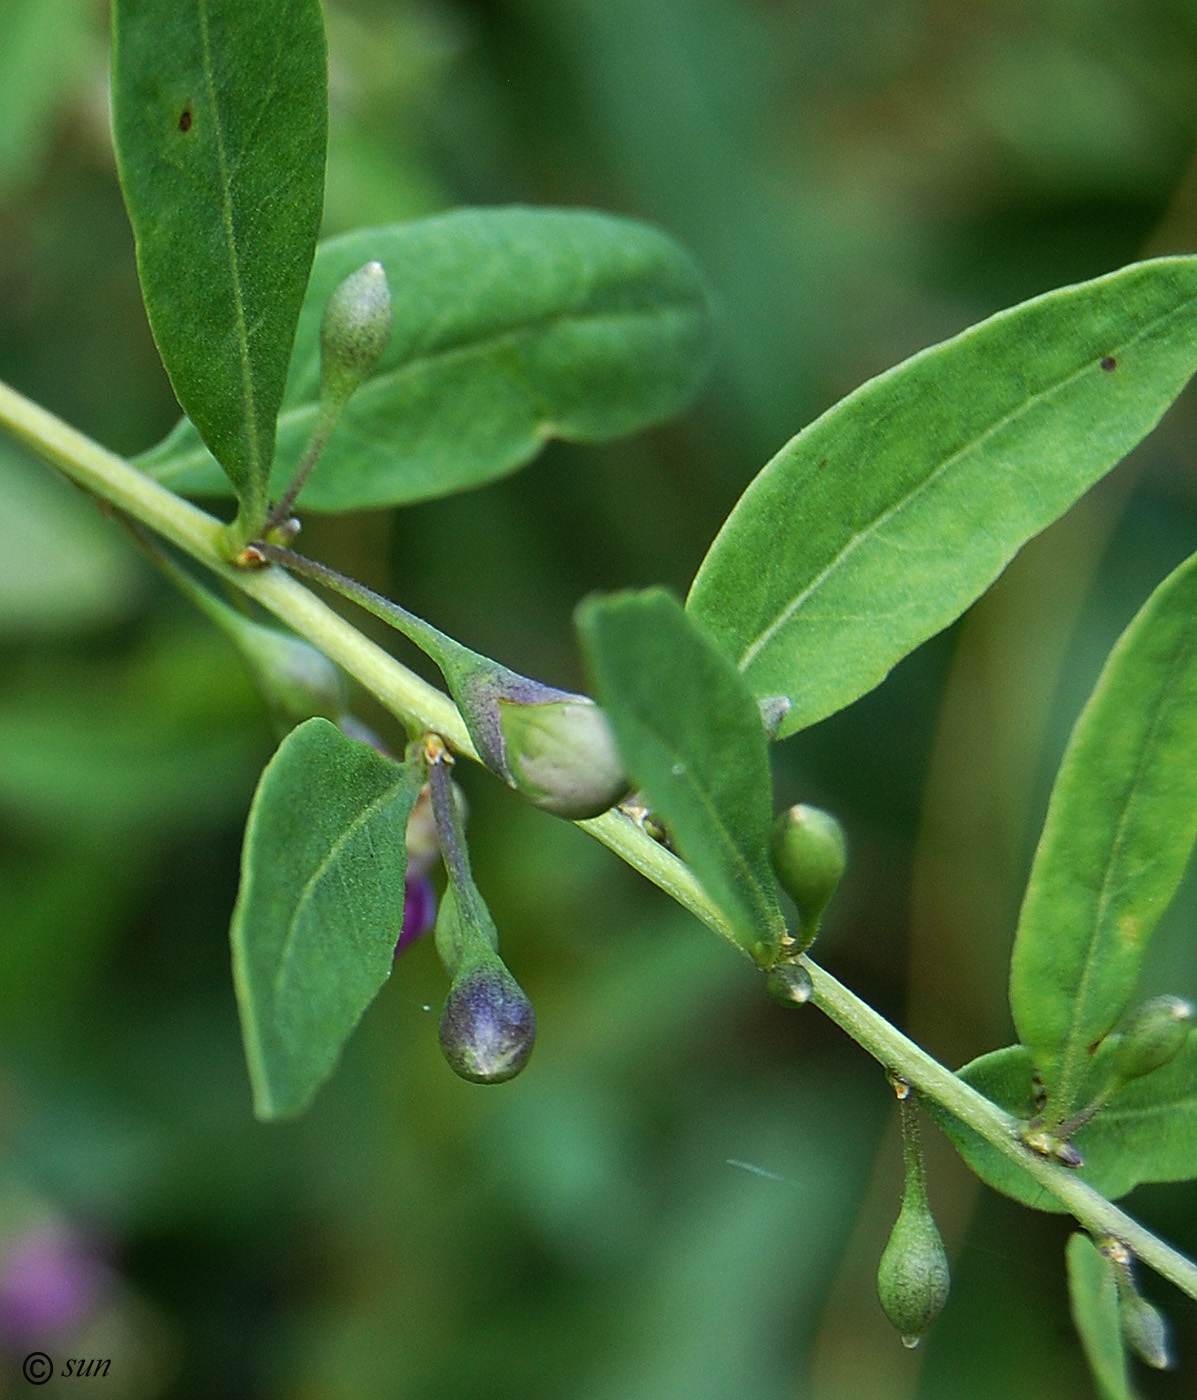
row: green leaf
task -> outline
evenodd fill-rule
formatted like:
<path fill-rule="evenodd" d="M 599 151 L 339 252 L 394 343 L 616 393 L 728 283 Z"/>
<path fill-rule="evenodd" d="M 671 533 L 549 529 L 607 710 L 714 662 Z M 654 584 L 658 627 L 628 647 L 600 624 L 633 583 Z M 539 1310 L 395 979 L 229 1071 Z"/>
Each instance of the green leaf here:
<path fill-rule="evenodd" d="M 1119 1198 L 1141 1183 L 1189 1180 L 1197 1177 L 1197 1037 L 1191 1036 L 1180 1054 L 1169 1064 L 1124 1087 L 1071 1140 L 1084 1159 L 1078 1175 L 1111 1200 Z M 928 1107 L 952 1140 L 969 1166 L 991 1187 L 1029 1206 L 1051 1212 L 1065 1209 L 1003 1154 L 943 1110 L 929 1103 Z M 961 1069 L 958 1076 L 1001 1107 L 1025 1121 L 1032 1117 L 1032 1059 L 1024 1046 L 1011 1046 L 980 1057 Z M 1097 1057 L 1084 1086 L 1087 1098 L 1101 1087 L 1114 1045 L 1112 1040 Z"/>
<path fill-rule="evenodd" d="M 1078 1091 L 1094 1046 L 1112 1029 L 1132 999 L 1151 933 L 1180 881 L 1197 835 L 1197 554 L 1161 583 L 1117 643 L 1075 728 L 1056 780 L 1021 912 L 1011 967 L 1010 999 L 1019 1038 L 1028 1047 L 1048 1090 L 1050 1121 L 1066 1120 L 1079 1106 Z"/>
<path fill-rule="evenodd" d="M 768 850 L 771 826 L 771 782 L 767 743 L 759 709 L 733 667 L 687 617 L 677 601 L 661 589 L 586 600 L 578 610 L 578 627 L 589 669 L 627 767 L 705 889 L 731 923 L 741 944 L 763 963 L 771 962 L 784 931 Z"/>
<path fill-rule="evenodd" d="M 1135 1400 L 1135 1394 L 1131 1387 L 1125 1348 L 1123 1343 L 1114 1266 L 1082 1231 L 1070 1235 L 1066 1250 L 1067 1269 L 1072 1315 L 1101 1400 Z"/>
<path fill-rule="evenodd" d="M 350 402 L 301 500 L 309 509 L 329 511 L 409 503 L 468 489 L 508 474 L 532 460 L 551 437 L 592 443 L 631 433 L 676 413 L 695 393 L 710 366 L 711 322 L 705 291 L 688 256 L 664 234 L 642 224 L 593 212 L 506 208 L 460 211 L 403 225 L 359 231 L 320 245 L 303 310 L 280 422 L 274 492 L 281 493 L 316 421 L 319 384 L 319 326 L 325 300 L 339 282 L 372 258 L 383 262 L 394 295 L 395 316 L 392 340 L 369 379 Z M 219 492 L 223 486 L 191 425 L 185 421 L 137 464 L 174 490 L 198 494 Z"/>
<path fill-rule="evenodd" d="M 231 926 L 234 975 L 256 1115 L 267 1120 L 301 1113 L 333 1069 L 343 1045 L 390 973 L 402 919 L 406 862 L 406 821 L 426 775 L 418 762 L 394 763 L 366 744 L 346 738 L 328 720 L 311 719 L 291 732 L 264 771 L 250 813 L 243 850 L 241 886 Z"/>
<path fill-rule="evenodd" d="M 1176 257 L 1135 265 L 1092 282 L 1055 291 L 997 315 L 866 383 L 791 440 L 753 481 L 727 520 L 698 571 L 687 604 L 741 670 L 757 698 L 784 694 L 794 702 L 780 729 L 782 738 L 842 708 L 878 684 L 898 660 L 965 611 L 1026 541 L 1054 520 L 1151 430 L 1197 366 L 1197 258 Z"/>
<path fill-rule="evenodd" d="M 223 469 L 250 517 L 263 511 L 274 448 L 276 419 L 321 218 L 327 121 L 325 44 L 320 0 L 276 0 L 267 6 L 235 0 L 115 0 L 113 8 L 113 113 L 119 176 L 136 240 L 138 269 L 151 328 L 178 400 Z"/>

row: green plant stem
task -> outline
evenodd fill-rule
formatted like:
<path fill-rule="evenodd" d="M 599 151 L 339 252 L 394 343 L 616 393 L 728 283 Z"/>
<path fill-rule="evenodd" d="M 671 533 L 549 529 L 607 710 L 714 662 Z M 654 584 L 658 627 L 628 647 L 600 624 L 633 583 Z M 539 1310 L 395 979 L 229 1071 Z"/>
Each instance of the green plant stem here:
<path fill-rule="evenodd" d="M 267 517 L 261 533 L 265 534 L 288 519 L 295 503 L 323 452 L 339 418 L 342 405 L 332 412 L 322 404 L 312 435 L 285 491 Z"/>
<path fill-rule="evenodd" d="M 316 646 L 404 721 L 438 733 L 460 754 L 476 757 L 461 717 L 452 702 L 374 644 L 279 567 L 255 570 L 232 568 L 221 551 L 222 523 L 186 502 L 20 394 L 0 382 L 0 426 L 84 488 L 157 533 L 238 588 Z M 1121 1240 L 1134 1254 L 1191 1297 L 1197 1300 L 1197 1266 L 1156 1237 L 1064 1167 L 1032 1153 L 1018 1136 L 1018 1122 L 952 1073 L 804 954 L 799 960 L 812 979 L 814 1003 L 882 1065 L 908 1081 L 922 1095 L 937 1102 L 1017 1164 L 1058 1201 L 1094 1236 L 1109 1235 Z M 613 810 L 578 824 L 700 919 L 744 957 L 750 956 L 737 942 L 730 926 L 682 862 L 644 833 L 626 814 Z"/>
<path fill-rule="evenodd" d="M 0 425 L 27 448 L 59 469 L 79 485 L 164 538 L 265 608 L 308 640 L 379 699 L 391 712 L 420 728 L 437 732 L 458 752 L 475 758 L 471 742 L 458 712 L 447 696 L 407 669 L 280 568 L 240 569 L 229 565 L 223 549 L 224 524 L 180 498 L 7 385 L 0 383 Z"/>
<path fill-rule="evenodd" d="M 428 655 L 443 672 L 454 672 L 459 665 L 487 664 L 484 659 L 418 616 L 365 585 L 287 547 L 261 541 L 256 547 L 271 561 L 283 565 L 290 572 L 311 579 L 364 608 L 394 628 Z"/>

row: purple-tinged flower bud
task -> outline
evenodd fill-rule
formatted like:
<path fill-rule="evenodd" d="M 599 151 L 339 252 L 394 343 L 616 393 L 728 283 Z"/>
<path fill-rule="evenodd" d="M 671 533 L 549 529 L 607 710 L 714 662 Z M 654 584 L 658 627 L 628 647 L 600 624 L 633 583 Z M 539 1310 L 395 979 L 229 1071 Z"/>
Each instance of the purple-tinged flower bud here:
<path fill-rule="evenodd" d="M 500 698 L 497 703 L 506 772 L 510 783 L 535 805 L 555 815 L 574 821 L 598 816 L 619 801 L 629 790 L 629 781 L 604 712 L 586 696 L 571 696 L 534 703 L 520 703 Z"/>
<path fill-rule="evenodd" d="M 435 924 L 437 912 L 437 896 L 430 879 L 425 874 L 412 878 L 410 865 L 405 887 L 402 928 L 395 949 L 395 957 L 431 930 Z"/>
<path fill-rule="evenodd" d="M 517 1075 L 527 1062 L 533 1046 L 536 1024 L 534 1009 L 526 995 L 497 954 L 465 963 L 454 979 L 441 1018 L 439 1034 L 442 1049 L 450 1066 L 460 1077 L 476 1083 L 500 1083 Z"/>
<path fill-rule="evenodd" d="M 343 280 L 330 295 L 324 309 L 321 326 L 321 404 L 327 410 L 339 411 L 375 366 L 390 340 L 393 324 L 392 297 L 384 268 L 379 261 L 371 261 Z"/>
<path fill-rule="evenodd" d="M 9 1239 L 0 1246 L 0 1332 L 13 1343 L 24 1344 L 76 1329 L 92 1315 L 112 1281 L 108 1269 L 71 1229 L 52 1222 L 44 1222 Z"/>

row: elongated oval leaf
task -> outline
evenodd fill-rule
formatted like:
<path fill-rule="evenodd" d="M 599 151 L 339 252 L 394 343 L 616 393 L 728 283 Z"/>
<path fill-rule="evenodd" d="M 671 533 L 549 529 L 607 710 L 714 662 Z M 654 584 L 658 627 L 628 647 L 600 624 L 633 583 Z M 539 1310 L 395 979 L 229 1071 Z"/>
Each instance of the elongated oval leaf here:
<path fill-rule="evenodd" d="M 275 424 L 321 218 L 327 125 L 326 56 L 320 0 L 276 0 L 266 5 L 236 0 L 113 0 L 113 114 L 119 174 L 137 245 L 137 262 L 150 325 L 177 398 L 250 512 L 262 510 L 274 450 Z"/>
<path fill-rule="evenodd" d="M 1136 1400 L 1131 1388 L 1125 1347 L 1123 1342 L 1114 1267 L 1085 1233 L 1077 1232 L 1069 1237 L 1066 1254 L 1071 1310 L 1098 1392 L 1099 1400 Z"/>
<path fill-rule="evenodd" d="M 396 764 L 365 744 L 345 737 L 328 720 L 312 719 L 290 732 L 264 771 L 250 813 L 243 851 L 241 885 L 231 927 L 234 975 L 256 1115 L 265 1120 L 293 1116 L 303 1110 L 334 1067 L 345 1042 L 390 972 L 403 917 L 406 821 L 425 777 L 419 763 Z"/>
<path fill-rule="evenodd" d="M 1084 1161 L 1077 1174 L 1109 1199 L 1117 1199 L 1142 1183 L 1197 1179 L 1197 1037 L 1192 1036 L 1173 1062 L 1126 1086 L 1070 1139 Z M 981 1137 L 930 1103 L 928 1107 L 954 1142 L 968 1165 L 991 1187 L 1033 1208 L 1056 1213 L 1064 1209 L 1051 1195 Z M 960 1077 L 1001 1107 L 1026 1121 L 1032 1116 L 1032 1061 L 1025 1046 L 1012 1046 L 980 1057 L 958 1071 Z M 1094 1090 L 1102 1080 L 1102 1065 L 1095 1066 L 1084 1086 Z"/>
<path fill-rule="evenodd" d="M 879 683 L 899 659 L 965 611 L 1027 540 L 1059 516 L 1153 427 L 1197 366 L 1197 258 L 1179 257 L 1136 265 L 1092 282 L 1049 293 L 991 318 L 866 383 L 788 443 L 750 485 L 719 533 L 696 576 L 687 604 L 740 668 L 756 696 L 787 695 L 794 703 L 781 728 L 782 738 L 844 707 Z"/>
<path fill-rule="evenodd" d="M 678 412 L 700 386 L 710 363 L 711 325 L 706 293 L 688 256 L 665 235 L 645 225 L 593 212 L 510 208 L 460 211 L 407 224 L 356 232 L 320 245 L 301 319 L 279 429 L 274 489 L 281 492 L 315 422 L 319 381 L 319 329 L 324 303 L 338 282 L 370 259 L 382 261 L 393 291 L 396 318 L 390 343 L 368 381 L 351 401 L 301 499 L 308 508 L 328 511 L 414 502 L 481 485 L 528 463 L 551 437 L 593 443 L 635 431 Z M 175 490 L 201 494 L 220 491 L 222 485 L 194 429 L 185 419 L 164 442 L 140 459 L 138 464 Z"/>
<path fill-rule="evenodd" d="M 578 627 L 590 672 L 628 769 L 707 892 L 731 922 L 741 943 L 761 961 L 769 962 L 784 931 L 768 850 L 771 821 L 771 782 L 767 746 L 759 709 L 736 671 L 685 615 L 677 601 L 661 589 L 587 600 L 578 610 Z"/>
<path fill-rule="evenodd" d="M 1094 1046 L 1112 1028 L 1131 1002 L 1151 933 L 1179 883 L 1197 835 L 1197 556 L 1191 557 L 1158 587 L 1113 649 L 1094 692 L 1077 723 L 1058 774 L 1022 908 L 1011 966 L 1010 999 L 1019 1038 L 1030 1050 L 1049 1093 L 1049 1115 L 1058 1122 L 1078 1109 L 1078 1088 Z"/>

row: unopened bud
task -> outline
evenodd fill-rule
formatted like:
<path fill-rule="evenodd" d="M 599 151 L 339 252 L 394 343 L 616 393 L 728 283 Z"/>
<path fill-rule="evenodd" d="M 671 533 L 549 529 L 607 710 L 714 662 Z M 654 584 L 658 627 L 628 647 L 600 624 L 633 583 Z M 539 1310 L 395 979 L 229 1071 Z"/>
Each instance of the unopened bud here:
<path fill-rule="evenodd" d="M 915 1347 L 945 1306 L 950 1286 L 949 1264 L 943 1242 L 924 1196 L 908 1190 L 898 1217 L 881 1259 L 878 1274 L 878 1294 L 883 1310 L 907 1347 Z"/>
<path fill-rule="evenodd" d="M 1125 1027 L 1114 1055 L 1113 1070 L 1117 1080 L 1124 1082 L 1141 1077 L 1165 1065 L 1175 1058 L 1188 1039 L 1194 1006 L 1181 998 L 1166 995 L 1153 998 L 1137 1009 Z"/>
<path fill-rule="evenodd" d="M 1118 1291 L 1119 1316 L 1122 1333 L 1127 1346 L 1146 1364 L 1157 1369 L 1168 1369 L 1171 1363 L 1168 1341 L 1167 1325 L 1161 1313 L 1132 1287 L 1125 1287 L 1120 1283 Z"/>
<path fill-rule="evenodd" d="M 589 697 L 574 696 L 535 703 L 521 703 L 499 698 L 497 705 L 506 774 L 512 785 L 537 806 L 565 819 L 579 820 L 598 816 L 617 803 L 627 792 L 630 784 L 604 713 Z"/>
<path fill-rule="evenodd" d="M 774 869 L 780 883 L 797 907 L 801 925 L 800 948 L 808 947 L 816 935 L 822 914 L 838 885 L 846 865 L 846 844 L 843 830 L 836 818 L 819 808 L 799 803 L 779 815 L 774 824 L 771 851 Z"/>
<path fill-rule="evenodd" d="M 529 999 L 497 954 L 464 962 L 452 984 L 440 1021 L 440 1044 L 450 1066 L 460 1077 L 476 1083 L 500 1083 L 521 1072 L 532 1051 L 537 1020 Z"/>
<path fill-rule="evenodd" d="M 281 727 L 289 729 L 313 717 L 323 717 L 337 722 L 343 715 L 348 704 L 344 679 L 338 667 L 307 641 L 281 630 L 234 615 L 225 628 L 236 642 L 253 674 L 258 687 Z"/>
<path fill-rule="evenodd" d="M 945 1306 L 950 1286 L 949 1266 L 944 1246 L 927 1201 L 924 1166 L 918 1136 L 916 1097 L 906 1079 L 892 1073 L 889 1078 L 899 1100 L 905 1177 L 901 1210 L 879 1264 L 877 1285 L 880 1304 L 906 1347 L 914 1348 Z"/>
<path fill-rule="evenodd" d="M 767 697 L 759 701 L 759 706 L 762 722 L 767 738 L 771 741 L 776 739 L 786 715 L 793 709 L 793 702 L 787 695 Z"/>
<path fill-rule="evenodd" d="M 769 971 L 766 981 L 766 989 L 773 999 L 783 1005 L 803 1004 L 809 1001 L 813 994 L 813 986 L 808 972 L 799 962 L 779 963 Z"/>
<path fill-rule="evenodd" d="M 321 405 L 327 410 L 339 410 L 374 368 L 390 340 L 393 322 L 392 298 L 385 271 L 380 261 L 370 261 L 342 281 L 330 295 L 325 306 L 321 326 Z"/>

